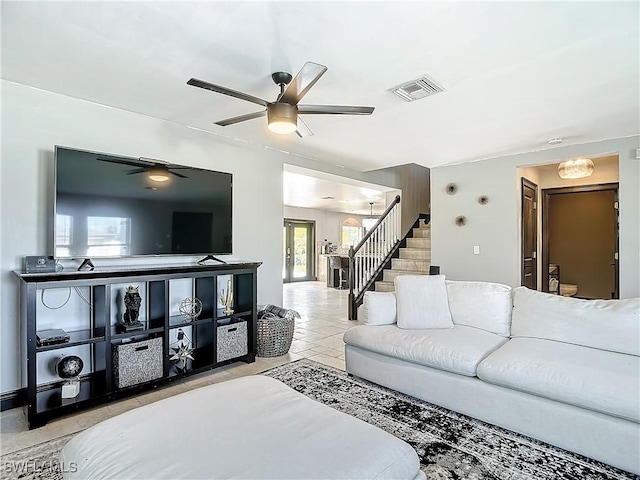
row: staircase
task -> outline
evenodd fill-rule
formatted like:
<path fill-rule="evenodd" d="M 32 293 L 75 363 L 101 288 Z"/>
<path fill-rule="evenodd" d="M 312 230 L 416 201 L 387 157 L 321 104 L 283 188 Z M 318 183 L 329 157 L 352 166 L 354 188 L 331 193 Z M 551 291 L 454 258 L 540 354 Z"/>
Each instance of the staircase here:
<path fill-rule="evenodd" d="M 428 275 L 431 262 L 431 234 L 430 225 L 426 224 L 421 219 L 418 227 L 412 229 L 412 237 L 406 238 L 406 247 L 399 248 L 399 258 L 391 258 L 391 268 L 383 270 L 383 280 L 375 282 L 375 291 L 382 292 L 390 292 L 395 291 L 394 280 L 396 276 L 409 274 L 416 275 Z"/>
<path fill-rule="evenodd" d="M 401 223 L 399 205 L 401 198 L 397 195 L 370 230 L 364 236 L 358 245 L 349 248 L 349 277 L 348 318 L 356 321 L 358 309 L 362 304 L 366 291 L 370 290 L 390 292 L 395 290 L 394 280 L 397 275 L 413 274 L 428 275 L 431 269 L 435 271 L 438 267 L 431 267 L 431 239 L 429 222 L 430 214 L 420 213 L 412 229 L 402 239 L 400 229 Z"/>

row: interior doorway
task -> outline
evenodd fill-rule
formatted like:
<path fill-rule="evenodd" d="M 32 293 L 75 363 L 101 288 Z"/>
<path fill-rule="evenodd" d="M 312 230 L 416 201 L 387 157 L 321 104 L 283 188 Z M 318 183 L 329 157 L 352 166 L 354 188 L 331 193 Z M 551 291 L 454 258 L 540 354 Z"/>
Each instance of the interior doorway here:
<path fill-rule="evenodd" d="M 537 288 L 537 221 L 538 185 L 523 177 L 521 194 L 522 216 L 521 249 L 521 256 L 522 260 L 521 271 L 521 285 L 534 290 L 538 289 Z"/>
<path fill-rule="evenodd" d="M 558 265 L 560 288 L 577 287 L 576 298 L 603 299 L 619 298 L 618 239 L 618 183 L 608 184 L 546 189 L 542 190 L 544 198 L 543 221 L 543 249 L 542 253 L 543 289 L 549 292 L 549 265 Z"/>
<path fill-rule="evenodd" d="M 315 266 L 314 262 L 315 254 L 315 221 L 285 219 L 283 230 L 283 281 L 286 283 L 300 281 L 306 281 L 315 280 Z"/>

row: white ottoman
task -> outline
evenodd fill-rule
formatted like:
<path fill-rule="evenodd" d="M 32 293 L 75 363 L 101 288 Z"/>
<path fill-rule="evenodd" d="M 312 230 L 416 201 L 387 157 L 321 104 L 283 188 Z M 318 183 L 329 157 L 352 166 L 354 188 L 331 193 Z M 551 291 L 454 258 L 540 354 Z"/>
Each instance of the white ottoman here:
<path fill-rule="evenodd" d="M 251 376 L 236 379 L 190 391 L 128 412 L 104 421 L 77 435 L 63 449 L 60 456 L 66 479 L 222 479 L 424 479 L 417 455 L 410 445 L 378 428 L 312 400 L 270 377 Z"/>

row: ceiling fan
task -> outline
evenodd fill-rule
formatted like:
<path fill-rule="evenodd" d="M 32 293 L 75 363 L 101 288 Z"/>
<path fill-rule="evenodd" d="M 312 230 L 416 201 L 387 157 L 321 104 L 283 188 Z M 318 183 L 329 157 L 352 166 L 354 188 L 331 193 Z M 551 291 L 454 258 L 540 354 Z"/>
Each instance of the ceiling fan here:
<path fill-rule="evenodd" d="M 97 160 L 102 161 L 132 166 L 138 168 L 128 171 L 126 175 L 130 175 L 148 172 L 148 178 L 153 181 L 160 182 L 169 181 L 169 174 L 182 178 L 188 178 L 187 176 L 174 171 L 172 170 L 186 169 L 190 169 L 190 167 L 173 166 L 164 162 L 144 157 L 140 157 L 140 161 L 143 162 L 148 163 L 148 165 L 143 166 L 138 162 L 122 159 L 110 158 L 104 158 L 98 157 Z"/>
<path fill-rule="evenodd" d="M 224 87 L 193 78 L 189 80 L 186 84 L 234 97 L 266 107 L 266 109 L 261 111 L 247 114 L 215 122 L 218 126 L 226 126 L 260 117 L 267 116 L 269 129 L 275 133 L 286 134 L 296 132 L 299 137 L 313 136 L 313 134 L 309 128 L 298 116 L 304 114 L 330 114 L 371 115 L 375 107 L 353 106 L 316 105 L 300 105 L 299 103 L 312 87 L 327 70 L 326 66 L 307 61 L 295 77 L 286 72 L 277 72 L 272 74 L 272 79 L 280 88 L 280 92 L 274 103 L 260 98 Z"/>

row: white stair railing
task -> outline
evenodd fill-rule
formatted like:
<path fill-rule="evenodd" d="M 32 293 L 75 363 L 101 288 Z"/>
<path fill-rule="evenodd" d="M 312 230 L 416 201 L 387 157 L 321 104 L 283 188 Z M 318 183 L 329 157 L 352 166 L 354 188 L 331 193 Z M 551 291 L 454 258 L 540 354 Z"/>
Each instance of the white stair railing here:
<path fill-rule="evenodd" d="M 400 198 L 398 194 L 375 224 L 365 235 L 358 245 L 349 249 L 349 319 L 355 319 L 357 306 L 360 302 L 365 291 L 369 288 L 388 260 L 390 255 L 401 240 L 400 232 L 401 230 Z"/>

